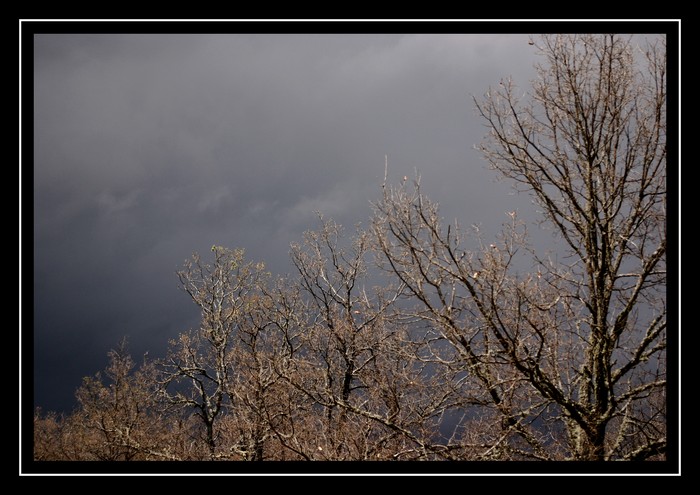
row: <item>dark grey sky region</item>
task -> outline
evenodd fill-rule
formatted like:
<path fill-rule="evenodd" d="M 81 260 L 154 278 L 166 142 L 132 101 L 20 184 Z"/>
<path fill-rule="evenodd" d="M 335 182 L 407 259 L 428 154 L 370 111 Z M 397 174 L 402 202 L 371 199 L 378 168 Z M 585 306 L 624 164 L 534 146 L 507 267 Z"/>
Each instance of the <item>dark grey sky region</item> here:
<path fill-rule="evenodd" d="M 127 335 L 133 355 L 163 356 L 170 338 L 197 325 L 198 311 L 178 286 L 175 272 L 195 250 L 207 256 L 213 244 L 246 249 L 248 259 L 264 260 L 274 274 L 292 273 L 288 245 L 301 240 L 303 231 L 318 226 L 315 210 L 351 229 L 370 218 L 370 201 L 379 198 L 386 154 L 389 162 L 389 181 L 398 183 L 403 176 L 420 172 L 425 193 L 440 203 L 445 219 L 497 229 L 506 219 L 505 211 L 531 208 L 529 198 L 514 195 L 509 184 L 498 181 L 474 147 L 486 132 L 471 100 L 510 75 L 525 89 L 533 76 L 537 56 L 526 35 L 447 34 L 383 35 L 160 34 L 88 35 L 54 34 L 34 37 L 34 281 L 34 402 L 46 410 L 71 410 L 81 378 L 105 368 L 108 351 Z"/>

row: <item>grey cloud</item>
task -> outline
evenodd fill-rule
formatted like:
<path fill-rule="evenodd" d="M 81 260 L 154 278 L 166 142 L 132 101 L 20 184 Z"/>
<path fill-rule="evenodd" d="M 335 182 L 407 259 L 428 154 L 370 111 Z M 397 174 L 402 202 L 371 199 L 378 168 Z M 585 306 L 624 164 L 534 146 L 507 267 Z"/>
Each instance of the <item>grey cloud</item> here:
<path fill-rule="evenodd" d="M 152 356 L 164 351 L 167 339 L 195 324 L 198 315 L 178 286 L 174 273 L 194 250 L 205 254 L 213 243 L 246 249 L 250 258 L 265 261 L 276 274 L 290 271 L 289 244 L 300 240 L 303 230 L 316 227 L 316 210 L 351 229 L 356 222 L 368 222 L 371 200 L 379 197 L 386 153 L 392 182 L 420 171 L 427 194 L 441 203 L 446 219 L 459 218 L 463 224 L 502 222 L 503 211 L 528 207 L 526 199 L 510 195 L 507 185 L 497 183 L 473 147 L 486 131 L 473 112 L 472 98 L 511 73 L 526 86 L 535 59 L 525 36 L 441 35 L 45 35 L 37 37 L 34 67 L 35 134 L 34 205 L 36 404 L 50 408 L 65 408 L 81 378 L 104 367 L 106 351 L 128 333 L 135 354 L 149 349 Z M 62 385 L 55 378 L 55 367 L 70 361 Z"/>
<path fill-rule="evenodd" d="M 121 195 L 116 195 L 109 191 L 104 191 L 98 195 L 97 201 L 104 214 L 108 216 L 137 206 L 138 202 L 139 190 L 134 190 Z"/>

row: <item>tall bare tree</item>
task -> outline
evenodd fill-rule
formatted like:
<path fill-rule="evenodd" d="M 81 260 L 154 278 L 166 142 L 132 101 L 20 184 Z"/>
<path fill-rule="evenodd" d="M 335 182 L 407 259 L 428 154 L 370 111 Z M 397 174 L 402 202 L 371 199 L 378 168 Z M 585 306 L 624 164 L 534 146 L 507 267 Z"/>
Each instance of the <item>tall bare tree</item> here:
<path fill-rule="evenodd" d="M 308 296 L 310 314 L 315 314 L 302 337 L 303 354 L 299 356 L 297 372 L 288 379 L 318 406 L 322 408 L 323 415 L 317 418 L 316 450 L 311 458 L 346 460 L 358 460 L 392 458 L 419 458 L 427 455 L 431 432 L 424 432 L 425 421 L 436 411 L 426 406 L 427 388 L 423 366 L 414 360 L 405 322 L 400 321 L 394 307 L 402 290 L 400 283 L 394 286 L 386 284 L 369 271 L 373 258 L 370 233 L 359 229 L 352 237 L 346 238 L 342 228 L 333 221 L 321 218 L 321 228 L 305 233 L 303 244 L 293 245 L 292 259 L 299 272 L 302 292 Z"/>
<path fill-rule="evenodd" d="M 201 310 L 201 324 L 196 330 L 181 334 L 178 339 L 172 341 L 168 357 L 161 364 L 161 388 L 164 398 L 172 404 L 191 409 L 201 420 L 204 428 L 204 438 L 211 457 L 217 456 L 217 423 L 228 406 L 232 406 L 230 400 L 236 393 L 235 386 L 240 380 L 237 356 L 242 352 L 239 348 L 240 340 L 245 338 L 245 322 L 254 312 L 253 307 L 268 276 L 262 263 L 245 262 L 243 250 L 235 250 L 213 246 L 214 264 L 204 263 L 196 253 L 178 274 L 183 289 Z"/>
<path fill-rule="evenodd" d="M 471 418 L 492 419 L 482 435 L 464 434 L 462 442 L 470 442 L 477 458 L 515 458 L 604 460 L 660 458 L 665 454 L 666 320 L 666 68 L 664 42 L 638 48 L 631 39 L 613 35 L 544 36 L 536 45 L 546 61 L 537 67 L 538 78 L 523 99 L 512 81 L 504 81 L 475 105 L 491 131 L 481 149 L 492 167 L 532 196 L 558 242 L 551 253 L 536 253 L 528 244 L 526 230 L 512 211 L 499 240 L 487 243 L 454 225 L 443 226 L 437 206 L 422 195 L 418 178 L 412 187 L 385 188 L 383 197 L 376 205 L 373 229 L 387 267 L 420 303 L 417 315 L 430 322 L 455 353 L 465 375 L 461 389 L 465 407 L 472 407 Z"/>

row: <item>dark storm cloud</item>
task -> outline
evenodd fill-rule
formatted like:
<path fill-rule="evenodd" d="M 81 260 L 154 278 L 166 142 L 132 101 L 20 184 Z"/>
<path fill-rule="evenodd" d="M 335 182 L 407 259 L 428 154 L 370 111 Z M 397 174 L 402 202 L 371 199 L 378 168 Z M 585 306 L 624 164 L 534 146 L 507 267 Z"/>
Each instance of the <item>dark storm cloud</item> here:
<path fill-rule="evenodd" d="M 303 230 L 315 227 L 315 210 L 349 227 L 370 217 L 369 200 L 377 199 L 384 170 L 384 154 L 389 156 L 390 180 L 420 171 L 427 194 L 441 203 L 445 217 L 465 223 L 501 224 L 505 210 L 527 202 L 508 195 L 509 186 L 497 183 L 473 147 L 486 131 L 474 112 L 471 95 L 481 95 L 501 78 L 512 74 L 524 87 L 532 76 L 534 54 L 525 36 L 461 35 L 39 35 L 35 38 L 34 121 L 35 403 L 49 409 L 66 408 L 81 378 L 105 366 L 107 350 L 128 334 L 134 353 L 163 354 L 168 338 L 196 324 L 196 311 L 178 287 L 174 272 L 193 251 L 207 253 L 212 244 L 246 248 L 249 258 L 264 260 L 276 274 L 289 271 L 288 243 L 300 240 Z"/>

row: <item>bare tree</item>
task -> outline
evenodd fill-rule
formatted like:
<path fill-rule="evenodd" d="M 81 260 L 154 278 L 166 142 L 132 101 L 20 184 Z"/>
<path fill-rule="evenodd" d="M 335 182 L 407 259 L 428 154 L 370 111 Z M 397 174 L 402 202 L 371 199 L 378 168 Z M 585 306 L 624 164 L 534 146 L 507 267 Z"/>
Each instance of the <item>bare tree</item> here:
<path fill-rule="evenodd" d="M 282 378 L 292 370 L 294 355 L 299 347 L 299 335 L 304 329 L 300 320 L 305 313 L 299 311 L 299 301 L 293 286 L 288 288 L 286 280 L 281 279 L 272 288 L 267 284 L 260 284 L 259 292 L 250 298 L 240 322 L 233 351 L 233 370 L 227 393 L 230 405 L 228 417 L 229 431 L 229 449 L 246 460 L 262 460 L 279 458 L 284 447 L 279 445 L 290 419 L 300 412 L 296 407 L 298 397 Z"/>
<path fill-rule="evenodd" d="M 45 414 L 38 408 L 34 410 L 33 423 L 33 460 L 38 461 L 64 460 L 68 459 L 64 452 L 63 445 L 65 419 L 58 414 L 50 411 Z"/>
<path fill-rule="evenodd" d="M 256 315 L 251 315 L 251 333 L 246 346 L 251 350 L 253 379 L 256 401 L 256 420 L 261 426 L 258 445 L 257 459 L 286 460 L 311 460 L 318 452 L 317 434 L 319 429 L 314 420 L 320 414 L 306 391 L 297 385 L 305 381 L 299 377 L 306 371 L 304 356 L 309 352 L 303 347 L 308 337 L 310 313 L 297 280 L 287 277 L 280 277 L 275 283 L 264 287 Z M 254 338 L 254 332 L 260 336 Z"/>
<path fill-rule="evenodd" d="M 197 330 L 182 334 L 170 343 L 171 347 L 168 357 L 161 364 L 161 388 L 164 398 L 172 404 L 191 409 L 201 420 L 210 457 L 214 458 L 217 454 L 217 422 L 231 403 L 231 398 L 239 392 L 235 388 L 241 380 L 238 367 L 241 354 L 238 344 L 244 338 L 243 329 L 267 276 L 262 263 L 244 262 L 244 250 L 233 250 L 215 246 L 211 248 L 215 258 L 213 264 L 204 263 L 196 253 L 178 274 L 182 287 L 201 310 L 201 324 Z"/>
<path fill-rule="evenodd" d="M 110 361 L 104 372 L 83 379 L 83 383 L 76 392 L 78 407 L 74 413 L 60 423 L 60 435 L 71 448 L 62 450 L 59 458 L 79 460 L 140 460 L 169 458 L 168 454 L 163 454 L 165 419 L 156 401 L 154 365 L 146 360 L 138 367 L 129 354 L 127 348 L 127 342 L 124 338 L 119 346 L 109 352 Z"/>
<path fill-rule="evenodd" d="M 454 225 L 443 226 L 436 204 L 421 194 L 419 178 L 412 187 L 386 188 L 374 215 L 373 230 L 387 269 L 405 285 L 408 293 L 420 303 L 416 312 L 453 348 L 455 358 L 448 366 L 460 365 L 464 375 L 460 393 L 471 418 L 480 418 L 483 435 L 463 434 L 477 458 L 513 458 L 605 460 L 657 458 L 665 453 L 666 320 L 665 211 L 666 182 L 665 47 L 655 44 L 637 52 L 631 40 L 612 35 L 592 36 L 544 36 L 538 46 L 546 60 L 525 103 L 511 81 L 505 81 L 475 105 L 492 132 L 481 148 L 492 167 L 532 196 L 559 242 L 552 253 L 536 253 L 528 244 L 527 231 L 511 211 L 500 238 L 489 244 Z"/>
<path fill-rule="evenodd" d="M 302 352 L 296 361 L 296 372 L 288 380 L 323 410 L 323 416 L 316 418 L 316 449 L 310 457 L 335 460 L 402 459 L 426 458 L 431 454 L 437 421 L 442 409 L 435 406 L 425 371 L 425 364 L 415 360 L 414 344 L 409 335 L 408 324 L 396 310 L 397 301 L 403 290 L 402 283 L 392 286 L 369 272 L 374 256 L 370 233 L 359 229 L 351 238 L 346 238 L 341 227 L 334 222 L 321 218 L 321 229 L 305 233 L 304 244 L 292 246 L 292 259 L 300 274 L 299 284 L 309 299 L 310 320 L 302 337 Z"/>

